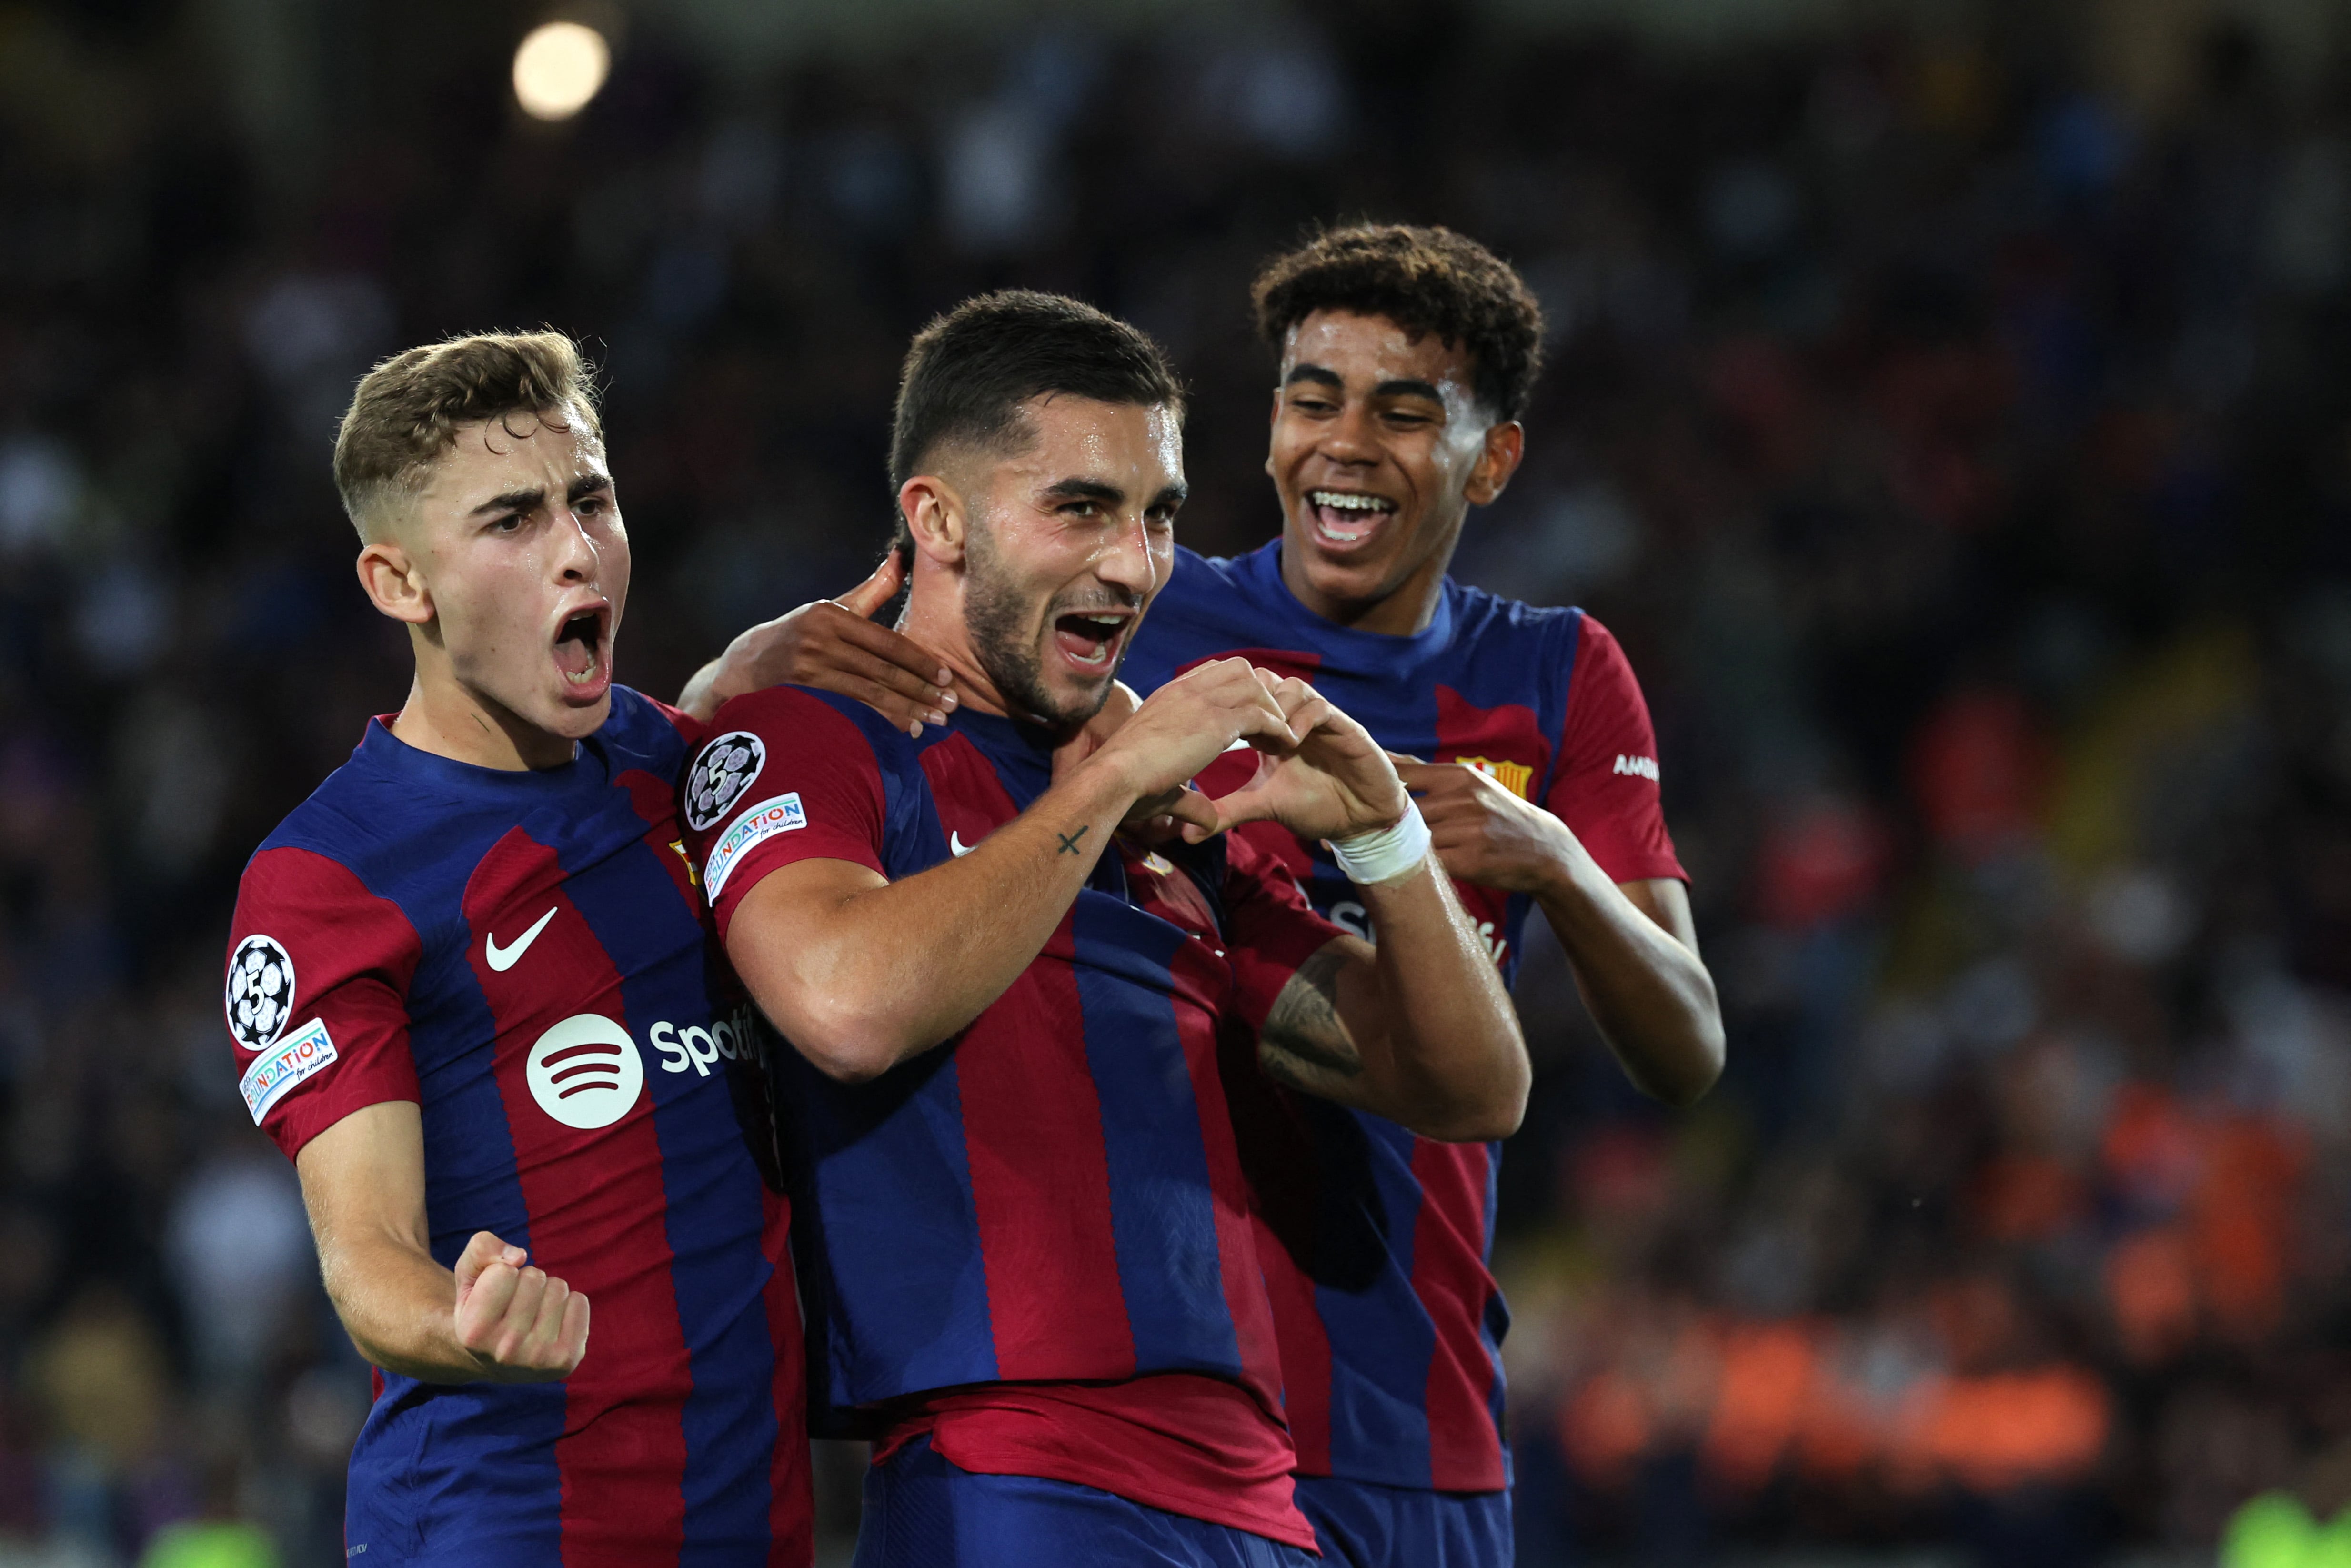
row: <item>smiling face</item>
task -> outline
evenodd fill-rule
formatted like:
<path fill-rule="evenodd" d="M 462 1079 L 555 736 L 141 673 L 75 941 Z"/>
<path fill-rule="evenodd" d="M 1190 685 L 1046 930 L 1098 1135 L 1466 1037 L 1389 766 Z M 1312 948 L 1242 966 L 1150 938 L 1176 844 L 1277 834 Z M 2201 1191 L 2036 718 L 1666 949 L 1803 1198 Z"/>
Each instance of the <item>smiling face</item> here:
<path fill-rule="evenodd" d="M 1326 309 L 1308 315 L 1286 337 L 1275 401 L 1268 468 L 1283 503 L 1284 581 L 1309 609 L 1340 623 L 1403 634 L 1418 629 L 1430 612 L 1468 507 L 1494 500 L 1518 464 L 1523 434 L 1516 423 L 1495 423 L 1471 393 L 1474 367 L 1466 350 L 1430 334 L 1415 340 L 1387 318 Z"/>
<path fill-rule="evenodd" d="M 1029 439 L 1009 454 L 969 452 L 951 455 L 902 489 L 902 505 L 919 550 L 907 630 L 982 679 L 971 684 L 966 705 L 1008 713 L 1064 730 L 1080 727 L 1102 706 L 1135 626 L 1172 568 L 1174 517 L 1185 497 L 1180 427 L 1173 410 L 1048 393 L 1022 405 Z"/>
<path fill-rule="evenodd" d="M 412 624 L 418 659 L 418 693 L 454 755 L 492 766 L 543 767 L 569 758 L 572 742 L 597 730 L 610 714 L 614 642 L 631 576 L 629 544 L 601 446 L 580 419 L 562 425 L 520 413 L 459 429 L 455 445 L 434 464 L 421 492 L 391 505 L 392 515 L 361 556 L 361 575 L 381 609 Z"/>

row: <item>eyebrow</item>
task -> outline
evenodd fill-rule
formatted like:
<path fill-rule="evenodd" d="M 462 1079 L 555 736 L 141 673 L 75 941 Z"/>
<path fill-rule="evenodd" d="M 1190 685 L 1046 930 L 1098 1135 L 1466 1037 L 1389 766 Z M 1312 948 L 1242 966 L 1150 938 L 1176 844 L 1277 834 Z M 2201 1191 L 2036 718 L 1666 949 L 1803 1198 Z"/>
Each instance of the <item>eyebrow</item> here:
<path fill-rule="evenodd" d="M 1374 397 L 1388 397 L 1409 396 L 1424 398 L 1442 404 L 1443 394 L 1437 386 L 1424 380 L 1402 378 L 1382 382 L 1374 390 Z"/>
<path fill-rule="evenodd" d="M 485 516 L 496 512 L 514 511 L 527 513 L 536 510 L 545 502 L 546 495 L 545 487 L 529 487 L 505 492 L 493 497 L 473 508 L 470 516 Z"/>
<path fill-rule="evenodd" d="M 533 486 L 504 492 L 486 500 L 474 508 L 469 515 L 479 517 L 511 511 L 528 514 L 545 505 L 547 492 L 544 486 Z M 611 490 L 611 483 L 609 474 L 593 473 L 574 478 L 566 488 L 566 503 L 574 505 L 590 495 Z"/>
<path fill-rule="evenodd" d="M 1443 403 L 1443 394 L 1437 386 L 1425 380 L 1407 378 L 1395 378 L 1380 382 L 1374 390 L 1374 397 L 1384 398 L 1409 396 Z M 1302 363 L 1293 368 L 1284 382 L 1284 387 L 1303 382 L 1309 382 L 1343 391 L 1343 381 L 1336 372 L 1319 365 Z"/>
<path fill-rule="evenodd" d="M 1092 500 L 1114 508 L 1125 500 L 1125 492 L 1119 487 L 1099 481 L 1072 477 L 1059 482 L 1044 490 L 1043 497 L 1049 502 Z M 1179 482 L 1163 487 L 1153 498 L 1152 509 L 1180 507 L 1188 497 L 1188 486 Z"/>
<path fill-rule="evenodd" d="M 1125 499 L 1125 493 L 1116 486 L 1099 481 L 1070 476 L 1050 486 L 1043 493 L 1044 498 L 1052 502 L 1091 500 L 1115 507 Z"/>

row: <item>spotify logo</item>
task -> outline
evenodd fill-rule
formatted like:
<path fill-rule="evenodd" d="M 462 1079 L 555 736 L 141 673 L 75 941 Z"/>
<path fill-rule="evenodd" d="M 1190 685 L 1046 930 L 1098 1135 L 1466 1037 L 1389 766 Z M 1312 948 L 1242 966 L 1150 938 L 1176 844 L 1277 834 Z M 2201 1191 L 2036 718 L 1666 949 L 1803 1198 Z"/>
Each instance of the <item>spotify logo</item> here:
<path fill-rule="evenodd" d="M 637 1101 L 643 1086 L 643 1067 L 631 1036 L 620 1023 L 599 1014 L 579 1014 L 558 1022 L 539 1037 L 528 1057 L 526 1077 L 531 1092 L 540 1108 L 559 1124 L 584 1131 L 603 1128 L 619 1121 Z"/>

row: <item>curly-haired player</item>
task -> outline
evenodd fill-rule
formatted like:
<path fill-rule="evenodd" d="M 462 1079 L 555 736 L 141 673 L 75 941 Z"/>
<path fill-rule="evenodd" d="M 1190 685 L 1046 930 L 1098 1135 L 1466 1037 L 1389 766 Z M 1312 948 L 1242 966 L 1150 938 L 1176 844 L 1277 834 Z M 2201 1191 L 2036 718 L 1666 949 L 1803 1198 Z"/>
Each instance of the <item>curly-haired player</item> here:
<path fill-rule="evenodd" d="M 1534 608 L 1457 584 L 1446 575 L 1469 511 L 1499 496 L 1524 452 L 1521 416 L 1541 362 L 1541 313 L 1516 272 L 1474 241 L 1442 228 L 1362 225 L 1331 231 L 1267 265 L 1253 290 L 1259 328 L 1280 358 L 1268 465 L 1282 506 L 1281 537 L 1244 558 L 1211 560 L 1183 550 L 1125 664 L 1143 691 L 1231 653 L 1311 682 L 1394 752 L 1431 760 L 1399 766 L 1502 976 L 1514 975 L 1526 913 L 1538 904 L 1565 948 L 1592 1013 L 1634 1081 L 1669 1103 L 1691 1102 L 1719 1075 L 1724 1040 L 1712 983 L 1698 955 L 1683 876 L 1662 819 L 1653 730 L 1640 691 L 1614 637 L 1580 610 Z M 1266 1223 L 1280 1244 L 1265 1248 L 1300 1478 L 1296 1497 L 1332 1560 L 1358 1564 L 1496 1564 L 1511 1555 L 1498 1347 L 1509 1318 L 1488 1267 L 1499 1145 L 1434 1144 L 1378 1115 L 1273 1091 L 1235 1103 Z M 1368 914 L 1325 850 L 1263 823 L 1241 831 L 1290 863 L 1321 913 L 1370 936 Z"/>

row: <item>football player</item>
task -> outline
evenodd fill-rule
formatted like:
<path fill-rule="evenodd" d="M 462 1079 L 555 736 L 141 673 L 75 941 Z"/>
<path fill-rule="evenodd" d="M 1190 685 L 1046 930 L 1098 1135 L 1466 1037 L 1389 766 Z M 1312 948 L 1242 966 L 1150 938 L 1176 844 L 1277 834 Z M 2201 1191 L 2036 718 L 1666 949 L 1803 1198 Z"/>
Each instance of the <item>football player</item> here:
<path fill-rule="evenodd" d="M 1499 976 L 1515 976 L 1525 919 L 1538 906 L 1564 948 L 1590 1011 L 1634 1082 L 1671 1104 L 1688 1104 L 1719 1075 L 1725 1045 L 1715 990 L 1698 952 L 1684 878 L 1659 808 L 1658 765 L 1648 709 L 1620 646 L 1597 621 L 1578 610 L 1538 608 L 1458 584 L 1447 573 L 1469 512 L 1500 496 L 1524 454 L 1522 413 L 1540 364 L 1541 315 L 1518 275 L 1482 246 L 1446 229 L 1367 225 L 1332 231 L 1267 265 L 1253 289 L 1259 327 L 1279 358 L 1268 465 L 1281 509 L 1281 534 L 1250 555 L 1212 560 L 1178 549 L 1170 582 L 1134 643 L 1125 673 L 1141 692 L 1231 654 L 1311 683 L 1402 758 L 1399 764 Z M 1236 1103 L 1273 1244 L 1267 1248 L 1303 1508 L 1329 1559 L 1363 1567 L 1507 1563 L 1511 1554 L 1499 1346 L 1509 1317 L 1489 1270 L 1499 1145 L 1432 1142 L 1374 1109 L 1293 1097 Z M 1315 839 L 1265 821 L 1240 835 L 1297 874 L 1319 912 L 1385 947 L 1392 935 Z"/>
<path fill-rule="evenodd" d="M 783 1103 L 808 1199 L 805 1292 L 824 1406 L 856 1414 L 876 1445 L 857 1561 L 867 1568 L 942 1564 L 1304 1563 L 1314 1535 L 1295 1509 L 1271 1320 L 1224 1082 L 1261 1074 L 1442 1140 L 1503 1136 L 1522 1114 L 1529 1069 L 1509 1002 L 1391 762 L 1363 729 L 1305 685 L 1225 659 L 1171 681 L 1098 743 L 1084 732 L 1168 570 L 1182 497 L 1181 392 L 1158 348 L 1134 329 L 1067 298 L 1014 292 L 967 302 L 916 338 L 902 384 L 891 464 L 914 560 L 904 632 L 952 670 L 962 704 L 946 727 L 914 739 L 852 699 L 786 685 L 728 703 L 687 778 L 688 841 L 729 956 L 799 1068 Z M 1376 950 L 1315 915 L 1279 863 L 1220 829 L 1259 817 L 1324 839 L 1385 938 Z M 1265 764 L 1242 788 L 1212 804 L 1184 781 L 1237 745 Z M 1117 837 L 1123 823 L 1172 818 L 1185 827 L 1155 851 Z"/>
<path fill-rule="evenodd" d="M 377 1397 L 350 1458 L 346 1548 L 353 1562 L 465 1565 L 707 1563 L 799 1568 L 811 1554 L 799 1314 L 787 1251 L 788 1209 L 741 1132 L 728 1071 L 748 1046 L 749 1011 L 716 977 L 674 802 L 697 727 L 611 677 L 630 581 L 630 552 L 591 387 L 570 341 L 548 333 L 459 339 L 394 356 L 360 382 L 335 446 L 335 477 L 360 541 L 358 577 L 377 610 L 407 626 L 416 667 L 404 706 L 370 723 L 353 756 L 269 836 L 246 869 L 234 924 L 226 1004 L 250 1113 L 296 1163 L 334 1306 L 377 1374 Z M 945 711 L 943 695 L 909 671 L 890 723 Z M 789 660 L 791 627 L 773 622 L 754 653 Z"/>

